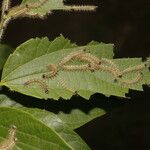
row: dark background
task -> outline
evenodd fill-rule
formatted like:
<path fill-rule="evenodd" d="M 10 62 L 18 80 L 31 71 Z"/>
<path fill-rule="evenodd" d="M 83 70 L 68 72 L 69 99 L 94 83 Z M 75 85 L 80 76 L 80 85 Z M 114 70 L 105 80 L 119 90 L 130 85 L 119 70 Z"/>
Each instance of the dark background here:
<path fill-rule="evenodd" d="M 74 12 L 54 11 L 53 15 L 49 15 L 45 20 L 24 18 L 15 20 L 10 23 L 4 37 L 3 42 L 15 47 L 33 37 L 41 37 L 48 36 L 49 39 L 52 40 L 61 34 L 68 38 L 72 41 L 80 45 L 86 44 L 92 40 L 115 44 L 115 57 L 148 57 L 150 54 L 150 0 L 68 0 L 67 4 L 91 4 L 99 6 L 96 12 Z M 150 91 L 148 87 L 144 86 L 144 92 L 130 91 L 129 96 L 130 94 L 131 99 L 122 99 L 115 97 L 106 98 L 106 97 L 100 94 L 95 94 L 89 102 L 83 100 L 82 102 L 76 97 L 67 102 L 48 102 L 36 100 L 32 103 L 33 107 L 39 107 L 44 108 L 51 104 L 51 108 L 47 108 L 47 110 L 51 110 L 54 105 L 55 107 L 55 111 L 57 111 L 66 107 L 70 107 L 74 108 L 83 106 L 88 108 L 80 108 L 86 111 L 94 106 L 105 108 L 108 112 L 108 114 L 103 116 L 84 126 L 77 130 L 76 130 L 93 150 L 135 150 L 150 150 Z M 13 0 L 13 5 L 19 4 L 22 1 Z M 25 105 L 29 105 L 29 98 L 26 97 Z M 9 95 L 14 96 L 14 93 Z"/>

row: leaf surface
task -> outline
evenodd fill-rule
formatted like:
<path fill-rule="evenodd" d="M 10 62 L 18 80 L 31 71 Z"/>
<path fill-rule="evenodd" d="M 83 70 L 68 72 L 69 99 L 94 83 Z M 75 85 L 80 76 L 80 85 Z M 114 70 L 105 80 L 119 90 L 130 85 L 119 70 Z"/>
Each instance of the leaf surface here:
<path fill-rule="evenodd" d="M 133 84 L 123 84 L 119 82 L 114 82 L 114 76 L 109 72 L 98 70 L 93 72 L 89 71 L 77 71 L 60 70 L 54 78 L 50 79 L 42 79 L 43 74 L 49 74 L 50 72 L 47 68 L 48 65 L 53 64 L 57 66 L 60 61 L 71 53 L 84 49 L 89 52 L 94 56 L 100 59 L 106 59 L 112 62 L 122 71 L 123 70 L 134 66 L 143 65 L 140 58 L 133 58 L 113 59 L 113 44 L 109 44 L 99 43 L 93 42 L 85 46 L 77 46 L 70 43 L 70 41 L 61 36 L 51 42 L 46 38 L 39 39 L 39 38 L 29 40 L 18 47 L 12 55 L 8 59 L 4 67 L 2 75 L 2 84 L 8 87 L 12 90 L 14 90 L 27 95 L 33 96 L 38 98 L 42 98 L 46 99 L 51 98 L 58 100 L 60 97 L 64 99 L 69 99 L 76 93 L 88 100 L 92 94 L 97 93 L 101 93 L 105 95 L 113 95 L 122 97 L 126 97 L 125 96 L 129 89 L 142 90 L 142 84 L 149 84 L 150 78 L 148 67 L 142 68 L 142 77 L 137 83 Z M 131 72 L 121 78 L 124 80 L 132 80 L 136 79 L 137 71 L 135 72 Z M 25 87 L 25 83 L 34 80 L 38 80 L 39 83 L 35 84 L 35 83 Z M 74 61 L 73 64 L 78 64 L 78 61 Z M 49 93 L 45 93 L 45 89 L 49 91 Z M 110 69 L 113 69 L 112 65 Z"/>

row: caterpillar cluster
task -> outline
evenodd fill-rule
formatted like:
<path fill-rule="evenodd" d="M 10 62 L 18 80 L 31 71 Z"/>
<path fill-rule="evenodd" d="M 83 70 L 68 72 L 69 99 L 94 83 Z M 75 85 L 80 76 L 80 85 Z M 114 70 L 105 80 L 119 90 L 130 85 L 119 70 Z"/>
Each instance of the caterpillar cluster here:
<path fill-rule="evenodd" d="M 48 93 L 48 88 L 47 84 L 43 81 L 45 79 L 51 79 L 55 78 L 58 74 L 60 70 L 73 71 L 102 71 L 110 73 L 113 76 L 114 80 L 124 85 L 130 85 L 128 86 L 138 83 L 143 77 L 142 70 L 146 67 L 147 67 L 146 63 L 141 64 L 137 66 L 131 67 L 129 67 L 123 70 L 120 70 L 116 64 L 111 60 L 110 59 L 102 58 L 100 59 L 86 51 L 85 49 L 81 49 L 81 50 L 73 52 L 62 58 L 58 63 L 59 64 L 49 64 L 47 67 L 47 68 L 49 72 L 48 74 L 44 74 L 43 73 L 42 78 L 43 80 L 40 79 L 35 79 L 29 80 L 23 84 L 25 85 L 25 86 L 36 83 L 45 93 Z M 137 76 L 134 78 L 129 80 L 123 79 L 123 76 L 130 73 L 135 73 L 133 72 L 137 72 Z M 85 64 L 75 65 L 70 65 L 69 63 L 73 61 L 71 60 L 77 60 L 82 62 Z M 61 80 L 59 81 L 62 86 L 62 87 L 66 88 L 66 84 Z"/>
<path fill-rule="evenodd" d="M 17 127 L 14 125 L 13 124 L 9 130 L 9 132 L 7 138 L 1 143 L 0 144 L 0 150 L 8 150 L 12 149 L 15 145 L 17 140 L 16 135 L 16 133 Z"/>
<path fill-rule="evenodd" d="M 81 49 L 83 50 L 76 51 L 69 54 L 66 57 L 62 58 L 58 64 L 58 65 L 59 66 L 54 69 L 51 68 L 51 73 L 48 76 L 47 74 L 47 78 L 49 78 L 53 77 L 57 75 L 56 72 L 58 73 L 58 71 L 62 69 L 62 70 L 73 71 L 88 71 L 86 70 L 94 71 L 99 70 L 97 71 L 102 71 L 110 73 L 113 76 L 114 80 L 118 81 L 123 84 L 129 85 L 134 84 L 142 80 L 142 71 L 146 66 L 146 64 L 144 63 L 140 65 L 132 67 L 129 67 L 123 70 L 120 70 L 116 64 L 111 60 L 110 59 L 102 58 L 100 59 L 93 55 L 89 53 L 87 53 L 85 49 Z M 122 78 L 125 74 L 132 73 L 132 72 L 136 72 L 138 73 L 137 75 L 134 79 L 126 80 Z M 86 64 L 76 65 L 69 65 L 69 61 L 70 62 L 75 59 L 83 62 Z M 56 70 L 54 71 L 52 71 L 52 70 Z"/>

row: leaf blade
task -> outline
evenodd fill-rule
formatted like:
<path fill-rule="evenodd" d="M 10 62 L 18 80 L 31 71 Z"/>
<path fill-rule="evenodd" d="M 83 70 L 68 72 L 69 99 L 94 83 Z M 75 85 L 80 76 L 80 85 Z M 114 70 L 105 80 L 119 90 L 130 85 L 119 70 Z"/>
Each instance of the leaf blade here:
<path fill-rule="evenodd" d="M 51 128 L 51 126 L 47 126 L 40 121 L 35 118 L 30 114 L 26 111 L 22 110 L 19 110 L 15 108 L 3 107 L 1 107 L 0 110 L 0 119 L 4 121 L 0 122 L 0 130 L 3 132 L 5 132 L 1 130 L 4 130 L 4 127 L 8 129 L 10 125 L 15 125 L 17 128 L 17 135 L 18 141 L 15 146 L 21 148 L 25 147 L 26 150 L 29 146 L 30 147 L 34 149 L 47 149 L 52 148 L 65 149 L 70 149 L 74 148 L 83 149 L 89 149 L 87 145 L 72 131 L 68 129 L 68 132 L 65 128 L 64 134 L 66 132 L 66 138 L 67 136 L 67 135 L 71 137 L 70 138 L 68 137 L 69 140 L 67 142 L 67 137 L 66 140 L 62 139 L 60 134 L 63 130 L 62 126 L 60 125 L 57 129 L 57 131 Z M 76 138 L 76 142 L 75 140 Z"/>

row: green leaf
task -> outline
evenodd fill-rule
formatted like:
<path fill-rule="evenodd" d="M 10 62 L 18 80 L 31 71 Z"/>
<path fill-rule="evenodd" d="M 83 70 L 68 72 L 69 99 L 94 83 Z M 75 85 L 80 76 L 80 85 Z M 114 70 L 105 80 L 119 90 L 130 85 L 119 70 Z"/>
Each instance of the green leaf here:
<path fill-rule="evenodd" d="M 91 82 L 90 79 L 86 84 L 82 79 L 81 86 L 83 81 L 83 87 L 82 85 L 81 89 L 77 89 L 79 85 L 77 81 L 82 78 L 83 79 L 85 78 L 85 73 L 83 72 L 74 72 L 76 73 L 64 71 L 60 73 L 56 80 L 51 80 L 49 84 L 51 88 L 51 92 L 48 94 L 43 93 L 38 87 L 34 88 L 32 86 L 32 90 L 29 86 L 28 88 L 24 87 L 24 82 L 28 80 L 29 78 L 33 79 L 39 77 L 37 78 L 41 78 L 42 74 L 47 72 L 46 67 L 47 65 L 51 63 L 55 63 L 64 57 L 65 55 L 70 53 L 70 52 L 78 50 L 82 48 L 87 48 L 85 49 L 89 50 L 100 58 L 103 57 L 112 58 L 113 56 L 113 45 L 111 44 L 102 44 L 100 43 L 96 45 L 90 45 L 76 48 L 74 44 L 72 44 L 66 39 L 63 38 L 65 37 L 60 36 L 50 43 L 47 38 L 39 39 L 40 38 L 32 39 L 19 46 L 13 54 L 8 59 L 5 65 L 2 76 L 2 81 L 4 85 L 8 86 L 11 90 L 15 90 L 25 94 L 40 98 L 46 98 L 44 99 L 50 98 L 59 99 L 57 98 L 61 97 L 65 99 L 69 99 L 74 93 L 69 91 L 69 90 L 63 88 L 62 85 L 58 85 L 58 82 L 62 82 L 59 80 L 62 79 L 66 81 L 68 80 L 69 85 L 71 82 L 71 76 L 73 77 L 72 81 L 77 83 L 76 84 L 75 86 L 72 82 L 71 88 L 74 88 L 74 91 L 79 91 L 79 95 L 80 95 L 88 99 L 90 95 L 97 91 L 86 89 L 87 84 L 92 83 L 95 84 L 95 77 L 91 76 L 91 73 L 87 73 L 86 78 L 91 78 Z M 45 81 L 48 82 L 50 81 Z"/>
<path fill-rule="evenodd" d="M 0 70 L 2 70 L 4 64 L 8 57 L 12 51 L 13 50 L 10 46 L 2 44 L 0 44 Z"/>
<path fill-rule="evenodd" d="M 89 149 L 89 148 L 79 136 L 74 132 L 68 128 L 67 130 L 66 126 L 61 122 L 61 119 L 59 123 L 59 120 L 55 120 L 56 118 L 52 116 L 54 115 L 49 115 L 48 118 L 38 119 L 39 118 L 43 115 L 41 113 L 41 116 L 37 115 L 31 115 L 36 114 L 36 110 L 32 110 L 32 113 L 33 114 L 30 113 L 27 111 L 14 108 L 5 107 L 1 107 L 0 110 L 0 121 L 1 119 L 0 126 L 0 145 L 6 138 L 8 134 L 8 131 L 11 125 L 15 125 L 17 127 L 16 134 L 17 141 L 15 142 L 14 149 L 25 149 L 23 150 L 30 149 L 42 149 L 46 150 L 53 149 L 85 149 L 85 150 Z M 46 124 L 47 120 L 47 119 L 51 119 L 50 120 L 49 124 Z M 8 142 L 5 144 L 9 145 L 11 141 Z M 43 114 L 44 116 L 44 112 L 43 110 Z"/>
<path fill-rule="evenodd" d="M 39 6 L 37 7 L 33 7 L 33 9 L 27 10 L 29 11 L 25 13 L 28 15 L 33 16 L 37 16 L 37 15 L 41 17 L 44 17 L 46 14 L 51 13 L 52 13 L 53 10 L 64 10 L 68 11 L 70 10 L 85 11 L 90 11 L 95 9 L 97 7 L 93 6 L 73 6 L 65 5 L 63 1 L 64 0 L 40 0 L 42 1 L 36 0 L 23 0 L 21 4 L 23 5 L 28 4 L 30 8 L 30 5 L 33 6 L 31 5 L 35 6 Z"/>
<path fill-rule="evenodd" d="M 59 112 L 58 117 L 59 115 L 59 118 L 65 122 L 70 128 L 75 129 L 76 129 L 93 120 L 94 119 L 103 115 L 107 113 L 102 109 L 98 108 L 93 108 L 93 109 L 88 112 L 89 113 L 82 112 L 82 111 L 78 109 L 74 109 L 70 112 L 67 114 L 63 112 Z"/>
<path fill-rule="evenodd" d="M 66 113 L 62 111 L 59 111 L 58 114 L 54 114 L 53 112 L 45 111 L 46 110 L 35 109 L 27 108 L 13 100 L 5 95 L 0 94 L 0 107 L 14 107 L 20 109 L 24 109 L 22 110 L 29 112 L 27 113 L 31 113 L 34 117 L 43 122 L 48 126 L 51 126 L 53 129 L 57 125 L 56 122 L 63 124 L 67 126 L 67 128 L 69 128 L 73 130 L 80 127 L 96 118 L 101 116 L 105 114 L 107 112 L 100 108 L 91 108 L 88 112 L 84 112 L 81 110 L 77 108 L 72 109 L 70 112 Z"/>
<path fill-rule="evenodd" d="M 57 75 L 52 79 L 46 79 L 46 80 L 42 78 L 43 74 L 49 74 L 50 71 L 46 68 L 49 64 L 53 64 L 57 65 L 62 59 L 71 53 L 83 49 L 90 51 L 91 55 L 93 55 L 100 59 L 104 59 L 105 58 L 109 61 L 114 64 L 118 67 L 120 71 L 133 66 L 144 65 L 141 60 L 137 58 L 127 59 L 113 59 L 113 44 L 96 43 L 78 47 L 72 44 L 61 36 L 50 43 L 47 38 L 38 39 L 40 38 L 32 39 L 19 46 L 15 51 L 8 59 L 4 67 L 1 84 L 6 86 L 13 90 L 17 91 L 24 94 L 39 98 L 43 98 L 45 99 L 52 98 L 56 100 L 61 97 L 64 99 L 69 99 L 76 93 L 88 100 L 92 94 L 97 93 L 101 93 L 105 95 L 113 95 L 122 97 L 126 97 L 125 96 L 129 89 L 142 90 L 142 84 L 149 84 L 150 79 L 150 75 L 147 67 L 139 71 L 143 73 L 142 77 L 137 83 L 133 84 L 122 83 L 121 81 L 127 80 L 131 81 L 135 79 L 139 70 L 135 71 L 125 74 L 119 82 L 114 82 L 114 76 L 109 72 L 105 71 L 97 70 L 93 72 L 89 71 L 73 71 L 63 70 L 59 71 Z M 39 84 L 32 84 L 28 86 L 25 86 L 25 83 L 34 79 L 41 83 Z M 108 66 L 111 70 L 115 70 L 113 66 Z M 75 61 L 71 63 L 77 64 L 80 62 Z M 46 91 L 49 90 L 49 93 Z"/>

